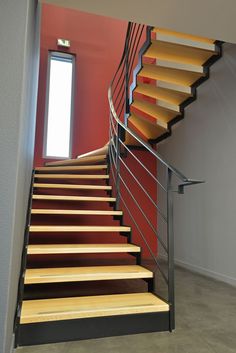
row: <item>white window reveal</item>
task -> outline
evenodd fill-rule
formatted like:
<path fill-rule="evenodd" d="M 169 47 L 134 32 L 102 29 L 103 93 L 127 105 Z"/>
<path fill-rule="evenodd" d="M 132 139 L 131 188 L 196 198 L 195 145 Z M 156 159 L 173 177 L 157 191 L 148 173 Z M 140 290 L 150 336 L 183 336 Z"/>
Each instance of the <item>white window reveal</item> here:
<path fill-rule="evenodd" d="M 72 123 L 73 103 L 74 60 L 74 56 L 69 54 L 58 52 L 50 52 L 49 57 L 47 88 L 46 110 L 44 142 L 44 157 L 49 158 L 67 158 L 71 157 L 72 135 Z"/>

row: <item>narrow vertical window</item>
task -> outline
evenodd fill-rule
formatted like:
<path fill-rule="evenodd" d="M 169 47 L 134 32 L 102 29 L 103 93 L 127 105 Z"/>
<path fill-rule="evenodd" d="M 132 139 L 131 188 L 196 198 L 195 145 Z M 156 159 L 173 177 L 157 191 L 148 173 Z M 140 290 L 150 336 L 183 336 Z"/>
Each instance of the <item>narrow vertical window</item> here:
<path fill-rule="evenodd" d="M 74 56 L 69 54 L 54 52 L 50 52 L 49 59 L 47 93 L 46 108 L 45 130 L 44 141 L 44 157 L 66 158 L 71 157 L 72 131 L 73 90 Z"/>

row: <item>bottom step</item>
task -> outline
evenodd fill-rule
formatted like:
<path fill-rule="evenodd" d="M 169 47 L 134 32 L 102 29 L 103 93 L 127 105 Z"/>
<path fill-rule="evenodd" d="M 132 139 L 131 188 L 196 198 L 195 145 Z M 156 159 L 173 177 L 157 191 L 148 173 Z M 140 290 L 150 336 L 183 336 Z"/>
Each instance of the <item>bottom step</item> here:
<path fill-rule="evenodd" d="M 151 293 L 133 293 L 131 294 L 121 294 L 96 296 L 76 297 L 70 298 L 48 299 L 23 301 L 23 304 L 21 316 L 21 323 L 27 323 L 51 321 L 80 318 L 94 317 L 118 315 L 123 315 L 141 313 L 154 312 L 169 311 L 169 305 Z"/>
<path fill-rule="evenodd" d="M 72 298 L 50 299 L 24 301 L 21 316 L 21 322 L 17 336 L 17 345 L 28 345 L 57 342 L 112 336 L 145 332 L 165 331 L 169 331 L 169 305 L 151 293 L 134 293 L 130 294 L 122 294 L 95 296 Z"/>

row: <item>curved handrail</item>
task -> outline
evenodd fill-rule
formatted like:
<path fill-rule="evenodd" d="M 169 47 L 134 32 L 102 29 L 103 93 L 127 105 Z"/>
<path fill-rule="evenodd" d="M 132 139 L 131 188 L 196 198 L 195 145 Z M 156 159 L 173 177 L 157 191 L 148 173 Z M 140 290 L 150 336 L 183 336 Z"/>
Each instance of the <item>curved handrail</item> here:
<path fill-rule="evenodd" d="M 172 171 L 174 175 L 182 181 L 182 184 L 179 185 L 179 193 L 183 193 L 185 186 L 193 185 L 195 184 L 204 183 L 204 181 L 192 179 L 185 176 L 185 175 L 172 165 L 163 157 L 157 152 L 146 142 L 135 132 L 123 123 L 119 118 L 114 106 L 113 102 L 113 98 L 112 87 L 118 73 L 121 68 L 125 63 L 127 52 L 127 48 L 129 43 L 130 35 L 132 27 L 132 23 L 129 21 L 126 36 L 124 50 L 122 54 L 121 60 L 119 64 L 115 74 L 112 80 L 108 90 L 108 99 L 110 110 L 114 118 L 119 126 L 125 131 L 129 134 L 137 141 L 147 150 L 160 162 L 171 171 Z M 122 74 L 125 69 L 125 65 L 122 70 Z M 147 42 L 145 40 L 145 46 L 147 46 Z M 140 67 L 140 62 L 139 65 Z"/>

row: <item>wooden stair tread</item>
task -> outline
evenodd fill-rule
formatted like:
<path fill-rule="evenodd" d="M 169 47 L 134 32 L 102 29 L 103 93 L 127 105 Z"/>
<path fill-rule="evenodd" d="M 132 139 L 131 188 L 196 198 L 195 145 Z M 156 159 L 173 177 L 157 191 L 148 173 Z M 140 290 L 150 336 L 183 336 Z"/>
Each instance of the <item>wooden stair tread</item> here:
<path fill-rule="evenodd" d="M 85 253 L 83 254 L 90 253 L 119 253 L 139 252 L 141 251 L 140 247 L 135 245 L 126 243 L 122 244 L 47 244 L 29 245 L 27 251 L 27 255 L 38 254 L 78 254 Z"/>
<path fill-rule="evenodd" d="M 176 106 L 179 106 L 185 101 L 192 95 L 184 93 L 172 90 L 159 87 L 150 84 L 146 84 L 138 83 L 138 86 L 136 87 L 135 92 L 137 92 L 156 99 L 158 100 L 162 100 L 166 102 Z"/>
<path fill-rule="evenodd" d="M 123 215 L 123 211 L 119 211 L 93 210 L 79 210 L 59 209 L 32 209 L 31 212 L 31 214 L 40 214 L 67 215 L 84 215 L 107 216 L 121 216 Z"/>
<path fill-rule="evenodd" d="M 156 39 L 159 39 L 163 41 L 185 45 L 214 51 L 215 49 L 215 40 L 204 37 L 189 34 L 160 28 L 155 28 L 151 31 L 155 33 L 156 33 Z"/>
<path fill-rule="evenodd" d="M 27 269 L 25 273 L 25 284 L 48 283 L 65 282 L 84 281 L 107 280 L 123 279 L 152 278 L 154 273 L 141 266 L 137 265 L 124 265 L 122 266 L 100 266 L 78 267 L 47 268 Z"/>
<path fill-rule="evenodd" d="M 144 64 L 144 65 L 138 76 L 145 77 L 146 77 L 160 81 L 168 82 L 177 85 L 177 86 L 190 87 L 198 80 L 204 75 L 202 74 L 188 71 L 169 68 L 157 66 L 150 64 Z"/>
<path fill-rule="evenodd" d="M 165 42 L 157 40 L 153 40 L 150 46 L 144 55 L 144 57 L 149 57 L 157 59 L 157 65 L 159 61 L 166 61 L 170 63 L 184 64 L 188 69 L 188 67 L 194 71 L 203 72 L 203 67 L 206 62 L 216 53 L 198 48 L 194 48 L 178 44 Z M 180 66 L 175 68 L 181 68 Z"/>
<path fill-rule="evenodd" d="M 169 305 L 151 293 L 132 293 L 130 294 L 115 294 L 111 295 L 89 296 L 67 298 L 49 299 L 33 300 L 23 301 L 20 324 L 25 324 L 41 322 L 76 319 L 83 318 L 109 316 L 147 313 L 169 311 Z"/>
<path fill-rule="evenodd" d="M 52 162 L 45 163 L 45 166 L 57 166 L 76 165 L 93 163 L 98 163 L 104 161 L 107 157 L 107 155 L 103 154 L 105 155 L 100 155 L 88 157 L 81 158 L 79 159 L 77 158 L 73 159 L 69 159 L 60 161 Z"/>
<path fill-rule="evenodd" d="M 109 179 L 109 175 L 105 175 L 83 174 L 80 175 L 76 174 L 35 174 L 34 178 L 49 179 Z"/>
<path fill-rule="evenodd" d="M 57 188 L 66 189 L 74 189 L 91 190 L 111 190 L 112 188 L 111 186 L 95 185 L 85 185 L 67 184 L 58 184 L 38 183 L 34 183 L 33 187 L 34 186 L 36 188 L 50 188 L 55 189 L 53 188 L 59 189 Z"/>
<path fill-rule="evenodd" d="M 58 195 L 41 195 L 35 194 L 32 196 L 33 200 L 43 200 L 68 201 L 89 201 L 108 202 L 115 202 L 116 200 L 116 198 L 110 197 L 103 197 L 77 196 Z"/>
<path fill-rule="evenodd" d="M 136 129 L 140 131 L 144 136 L 145 134 L 146 139 L 154 139 L 162 135 L 166 132 L 167 132 L 167 129 L 163 128 L 160 126 L 158 126 L 155 124 L 150 123 L 139 117 L 133 113 L 132 113 L 129 118 L 128 121 L 128 125 L 132 127 L 132 125 L 136 127 Z"/>
<path fill-rule="evenodd" d="M 125 140 L 125 145 L 130 146 L 135 146 L 140 147 L 142 146 L 133 136 L 128 133 L 126 133 Z"/>
<path fill-rule="evenodd" d="M 178 115 L 178 113 L 159 106 L 155 104 L 147 102 L 148 101 L 143 101 L 135 99 L 130 108 L 134 108 L 148 115 L 154 119 L 152 119 L 154 123 L 167 130 L 168 128 L 168 122 L 169 122 Z"/>
<path fill-rule="evenodd" d="M 50 226 L 40 226 L 34 225 L 29 227 L 30 232 L 127 232 L 131 231 L 131 228 L 126 226 Z"/>
<path fill-rule="evenodd" d="M 35 170 L 37 172 L 45 171 L 48 172 L 52 172 L 57 171 L 55 172 L 66 171 L 72 171 L 91 170 L 100 170 L 107 169 L 107 165 L 86 165 L 78 166 L 74 165 L 76 166 L 59 166 L 49 167 L 51 166 L 45 167 L 36 167 Z"/>

